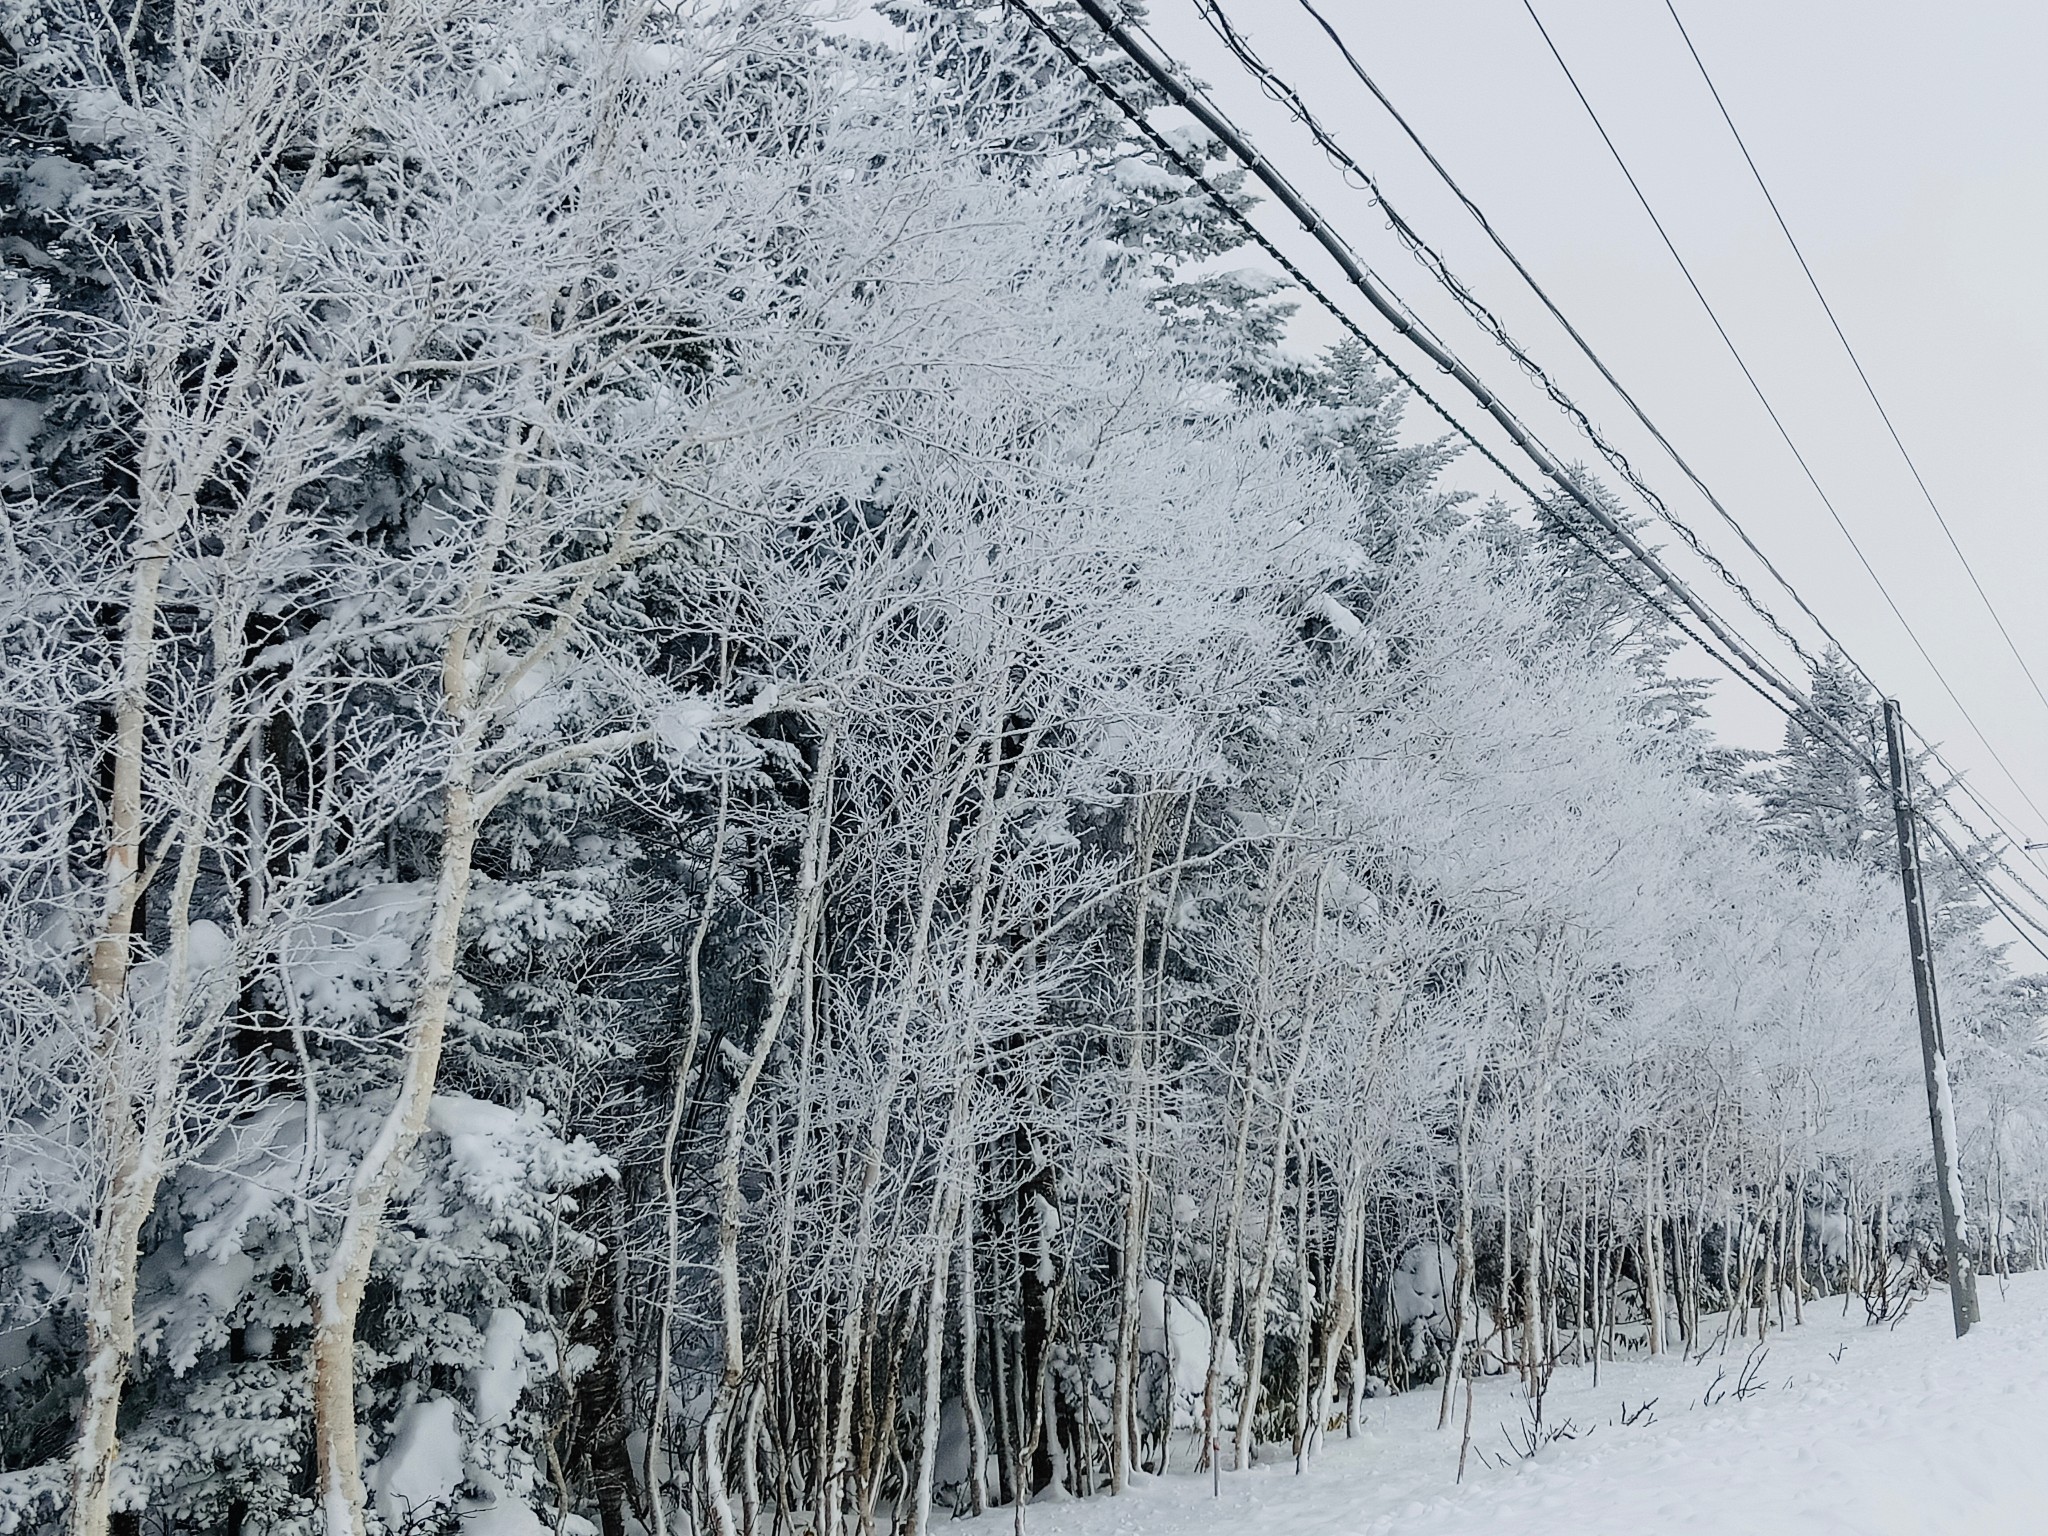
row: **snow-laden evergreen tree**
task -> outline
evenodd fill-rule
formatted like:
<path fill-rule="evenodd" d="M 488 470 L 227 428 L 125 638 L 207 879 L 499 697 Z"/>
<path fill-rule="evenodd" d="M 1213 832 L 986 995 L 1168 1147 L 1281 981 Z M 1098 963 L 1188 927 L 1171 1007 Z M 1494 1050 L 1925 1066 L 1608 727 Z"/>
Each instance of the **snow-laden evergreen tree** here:
<path fill-rule="evenodd" d="M 1890 788 L 1874 771 L 1885 762 L 1879 705 L 1870 688 L 1843 657 L 1831 650 L 1814 671 L 1808 691 L 1812 718 L 1788 717 L 1782 747 L 1758 774 L 1758 793 L 1767 823 L 1788 846 L 1805 856 L 1837 859 L 1896 871 L 1897 857 Z M 1916 753 L 1912 768 L 1924 772 L 1925 759 Z"/>

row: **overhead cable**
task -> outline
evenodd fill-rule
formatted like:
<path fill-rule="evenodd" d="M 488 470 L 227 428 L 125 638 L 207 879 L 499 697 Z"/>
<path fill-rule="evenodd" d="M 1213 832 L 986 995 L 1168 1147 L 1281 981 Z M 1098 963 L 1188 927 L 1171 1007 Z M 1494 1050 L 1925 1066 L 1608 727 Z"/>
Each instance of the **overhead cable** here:
<path fill-rule="evenodd" d="M 1334 260 L 1347 279 L 1397 331 L 1442 370 L 1450 374 L 1503 429 L 1526 457 L 1655 577 L 1721 644 L 1798 707 L 1806 703 L 1804 692 L 1788 681 L 1691 590 L 1623 521 L 1610 513 L 1483 382 L 1443 344 L 1418 325 L 1367 269 L 1363 261 L 1290 182 L 1170 62 L 1140 39 L 1126 22 L 1097 0 L 1076 0 L 1080 8 L 1149 79 L 1237 157 Z"/>
<path fill-rule="evenodd" d="M 1412 393 L 1536 507 L 1545 502 L 1527 482 L 1424 387 L 1262 231 L 1182 151 L 1150 124 L 1138 107 L 1127 98 L 1026 0 L 1007 0 L 1055 49 L 1127 118 L 1168 162 L 1176 167 L 1299 287 L 1313 298 Z M 1715 647 L 1592 537 L 1580 523 L 1565 515 L 1559 518 L 1560 526 L 1629 589 L 1723 669 L 1758 693 L 1768 704 L 1791 717 L 1792 710 L 1778 694 Z"/>
<path fill-rule="evenodd" d="M 1943 802 L 1974 842 L 1994 848 L 2001 839 L 2007 846 L 2007 851 L 2017 853 L 2039 875 L 2048 879 L 2048 871 L 2034 855 L 2026 839 L 2013 828 L 2009 821 L 1932 742 L 1907 721 L 1907 727 L 1922 751 L 1948 775 L 1950 789 L 1965 795 L 1996 829 L 1996 838 L 1981 833 L 1964 818 L 1946 791 L 1942 795 Z M 1997 852 L 1994 858 L 2022 888 L 2034 894 L 2022 875 L 2012 867 L 2005 852 Z"/>
<path fill-rule="evenodd" d="M 1468 389 L 1535 463 L 1595 524 L 1617 538 L 1714 636 L 1730 641 L 1731 657 L 1716 650 L 1581 527 L 1561 519 L 1563 531 L 1586 548 L 1621 581 L 1734 676 L 1848 762 L 1882 779 L 1882 771 L 1842 730 L 1839 723 L 1814 708 L 1803 692 L 1785 681 L 1625 528 L 1595 502 L 1493 395 L 1437 343 L 1418 334 L 1419 328 L 1373 284 L 1363 265 L 1314 209 L 1173 67 L 1117 33 L 1116 24 L 1094 0 L 1078 1 L 1107 37 L 1216 138 L 1233 152 L 1337 259 L 1346 274 L 1390 321 Z M 1175 167 L 1408 388 L 1533 503 L 1541 504 L 1533 488 L 1427 390 L 1267 236 L 1097 68 L 1027 0 L 1007 1 Z M 2002 916 L 2011 903 L 1960 855 L 1944 831 L 1929 821 L 1930 828 Z M 2023 923 L 2048 936 L 2022 912 L 2013 921 L 2017 932 Z M 2048 960 L 2048 953 L 2023 930 L 2019 935 Z"/>
<path fill-rule="evenodd" d="M 1364 67 L 1343 36 L 1311 0 L 1298 0 L 1360 81 L 1396 123 L 1536 297 L 1679 468 L 1828 641 L 1874 693 L 1884 693 L 1871 674 L 1806 601 L 1635 400 L 1507 242 L 1482 209 Z M 1317 120 L 1296 90 L 1258 57 L 1231 23 L 1219 0 L 1194 0 L 1198 10 L 1225 45 L 1271 97 L 1289 110 L 1340 167 L 1358 176 L 1396 230 L 1413 248 L 1419 245 L 1418 259 L 1470 309 L 1478 304 L 1433 249 L 1428 247 L 1389 203 L 1373 177 L 1336 143 L 1333 135 Z M 2048 870 L 2026 853 L 2026 842 L 1923 736 L 1923 746 L 1998 827 L 2002 837 L 2046 878 Z M 1504 330 L 1480 307 L 1483 323 L 1505 342 Z M 1556 399 L 1557 388 L 1518 355 Z M 1988 842 L 1957 813 L 1957 819 L 1977 842 Z M 1746 588 L 1730 581 L 1756 607 Z M 1583 423 L 1585 414 L 1567 406 Z M 1802 658 L 1812 665 L 1812 658 L 1801 651 Z M 1773 617 L 1773 627 L 1784 633 Z"/>
<path fill-rule="evenodd" d="M 1355 76 L 1377 100 L 1532 293 L 1678 468 L 1808 619 L 1874 692 L 1882 692 L 1867 672 L 1682 455 L 1621 382 L 1508 243 L 1485 213 L 1358 59 L 1344 36 L 1310 0 L 1297 1 L 1324 33 Z"/>
<path fill-rule="evenodd" d="M 2005 919 L 2023 941 L 2047 961 L 2048 953 L 2034 935 L 2048 938 L 2048 927 L 2017 908 L 2008 897 L 1997 891 L 1941 827 L 1923 811 L 1914 806 L 1913 813 L 1920 824 L 1928 828 L 1949 854 L 1954 864 L 1986 897 L 1991 906 Z"/>
<path fill-rule="evenodd" d="M 1852 366 L 1912 477 L 1983 604 L 2044 708 L 2048 708 L 2048 694 L 2017 644 L 1969 560 L 1901 436 L 1799 244 L 1672 0 L 1665 5 L 1745 162 Z"/>
<path fill-rule="evenodd" d="M 1833 719 L 1814 709 L 1806 695 L 1765 661 L 1619 520 L 1598 503 L 1470 369 L 1408 318 L 1408 312 L 1388 295 L 1358 257 L 1314 207 L 1186 77 L 1162 47 L 1137 37 L 1130 25 L 1096 0 L 1077 0 L 1080 7 L 1125 56 L 1245 165 L 1336 261 L 1346 276 L 1396 329 L 1453 377 L 1504 427 L 1525 455 L 1599 526 L 1625 547 L 1741 664 L 1736 666 L 1707 646 L 1708 652 L 1779 710 L 1825 737 L 1834 750 L 1860 762 L 1856 748 Z M 1257 228 L 1242 210 L 1229 202 L 1072 44 L 1025 0 L 1009 1 L 1170 160 L 1182 167 L 1268 253 L 1430 405 L 1432 409 L 1536 504 L 1535 492 L 1459 420 L 1427 393 Z M 1619 575 L 1622 570 L 1580 530 L 1567 524 L 1565 529 Z M 1632 580 L 1628 584 L 1675 622 L 1675 615 Z M 1704 646 L 1688 627 L 1680 631 Z"/>
<path fill-rule="evenodd" d="M 1360 81 L 1396 123 L 1527 286 L 1667 454 L 1873 693 L 1884 692 L 1870 673 L 1781 572 L 1626 389 L 1415 128 L 1361 63 L 1343 36 L 1311 0 L 1298 0 Z M 1424 265 L 1504 342 L 1514 344 L 1441 259 L 1387 201 L 1376 179 L 1347 153 L 1308 108 L 1300 93 L 1258 56 L 1230 21 L 1219 0 L 1194 0 L 1198 10 L 1224 44 L 1270 96 L 1290 111 L 1339 167 L 1357 176 Z M 2026 852 L 2026 840 L 1921 736 L 1923 746 L 1997 826 L 2004 839 L 2046 879 L 2048 870 Z M 1556 399 L 1560 391 L 1518 352 L 1517 357 Z M 1717 569 L 1756 608 L 1756 600 L 1715 561 Z M 1957 815 L 1975 842 L 1986 840 Z M 1659 511 L 1662 503 L 1636 482 Z M 1583 424 L 1585 413 L 1566 406 Z M 1814 660 L 1801 649 L 1799 655 L 1812 666 Z M 1781 636 L 1785 630 L 1766 612 Z"/>
<path fill-rule="evenodd" d="M 1818 497 L 1908 637 L 1969 728 L 2036 817 L 2048 825 L 2048 819 L 1976 721 L 1891 594 L 1832 501 L 1693 274 L 1537 12 L 1532 0 L 1521 0 L 1548 49 L 1710 321 Z"/>
<path fill-rule="evenodd" d="M 1804 645 L 1637 472 L 1624 453 L 1608 440 L 1593 421 L 1389 200 L 1375 177 L 1343 147 L 1306 104 L 1298 91 L 1257 55 L 1218 0 L 1194 0 L 1198 11 L 1228 50 L 1266 92 L 1301 124 L 1335 165 L 1359 181 L 1416 259 L 1572 420 L 1607 461 L 1704 562 L 1784 641 L 1811 672 L 1820 664 Z M 1364 83 L 1399 122 L 1544 305 L 1647 430 L 1829 642 L 1861 672 L 1845 648 L 1685 460 L 1528 271 L 1357 62 L 1335 30 L 1306 0 L 1303 7 L 1324 29 Z"/>

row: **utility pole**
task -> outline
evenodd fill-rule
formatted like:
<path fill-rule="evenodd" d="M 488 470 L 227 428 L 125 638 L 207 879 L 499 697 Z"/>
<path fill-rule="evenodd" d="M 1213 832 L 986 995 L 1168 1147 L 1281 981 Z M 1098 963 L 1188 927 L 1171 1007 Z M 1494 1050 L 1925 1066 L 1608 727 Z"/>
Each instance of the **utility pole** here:
<path fill-rule="evenodd" d="M 1901 711 L 1896 700 L 1885 699 L 1884 710 L 1892 795 L 1930 1118 L 1936 1183 L 1942 1219 L 1944 1251 L 1956 1334 L 1960 1339 L 1980 1317 L 1975 1276 L 1967 1246 L 1968 1236 L 1961 1177 L 1955 1166 L 1956 1143 L 1953 1101 L 1934 972 L 1931 935 L 1926 908 L 1916 828 L 1911 805 Z"/>

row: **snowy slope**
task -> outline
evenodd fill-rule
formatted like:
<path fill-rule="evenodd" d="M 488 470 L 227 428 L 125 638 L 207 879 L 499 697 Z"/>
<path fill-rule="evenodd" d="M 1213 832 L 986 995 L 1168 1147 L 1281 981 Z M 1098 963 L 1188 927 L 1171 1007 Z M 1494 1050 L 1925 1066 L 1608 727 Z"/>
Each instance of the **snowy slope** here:
<path fill-rule="evenodd" d="M 1937 1289 L 1895 1329 L 1864 1326 L 1860 1303 L 1846 1320 L 1837 1301 L 1810 1309 L 1807 1326 L 1773 1336 L 1756 1377 L 1764 1390 L 1702 1403 L 1735 1383 L 1744 1361 L 1741 1346 L 1701 1363 L 1666 1361 L 1603 1365 L 1597 1390 L 1586 1371 L 1560 1371 L 1545 1416 L 1589 1432 L 1546 1449 L 1533 1461 L 1509 1458 L 1502 1429 L 1516 1430 L 1523 1409 L 1513 1382 L 1482 1383 L 1474 1409 L 1474 1447 L 1496 1454 L 1494 1465 L 1472 1459 L 1462 1487 L 1452 1486 L 1459 1437 L 1435 1431 L 1436 1394 L 1427 1390 L 1371 1404 L 1371 1434 L 1333 1443 L 1302 1477 L 1284 1457 L 1274 1467 L 1222 1478 L 1221 1498 L 1211 1497 L 1209 1478 L 1177 1474 L 1147 1481 L 1125 1498 L 1031 1510 L 1033 1536 L 1361 1536 L 1411 1532 L 1434 1536 L 1654 1536 L 1671 1531 L 1763 1536 L 2048 1533 L 2048 1274 L 1985 1284 L 1983 1324 L 1962 1342 L 1952 1338 L 1946 1295 Z M 1631 1410 L 1655 1397 L 1653 1412 L 1630 1427 L 1618 1422 L 1624 1399 Z"/>

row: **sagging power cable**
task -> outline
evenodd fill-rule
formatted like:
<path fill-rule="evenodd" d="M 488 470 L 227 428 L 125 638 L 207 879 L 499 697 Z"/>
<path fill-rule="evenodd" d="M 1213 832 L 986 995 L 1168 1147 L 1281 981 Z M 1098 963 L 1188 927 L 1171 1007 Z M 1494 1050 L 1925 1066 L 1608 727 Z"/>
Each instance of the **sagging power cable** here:
<path fill-rule="evenodd" d="M 1080 8 L 1144 75 L 1241 161 L 1282 207 L 1296 218 L 1378 313 L 1437 367 L 1452 376 L 1501 427 L 1528 460 L 1665 587 L 1721 645 L 1797 707 L 1805 707 L 1805 696 L 1704 602 L 1625 523 L 1606 509 L 1467 365 L 1409 316 L 1331 225 L 1164 54 L 1147 45 L 1126 21 L 1097 0 L 1076 0 Z"/>
<path fill-rule="evenodd" d="M 1772 577 L 1871 690 L 1880 695 L 1884 692 L 1870 673 L 1768 557 L 1744 527 L 1680 453 L 1603 360 L 1499 232 L 1480 205 L 1461 186 L 1445 164 L 1367 70 L 1336 27 L 1311 0 L 1297 1 L 1337 50 L 1353 74 L 1395 122 L 1449 190 L 1473 218 L 1488 239 L 1642 425 Z M 1224 44 L 1272 98 L 1288 109 L 1339 167 L 1357 176 L 1374 198 L 1395 229 L 1417 251 L 1418 259 L 1484 326 L 1512 348 L 1504 330 L 1455 277 L 1434 250 L 1428 247 L 1389 203 L 1374 178 L 1335 142 L 1334 136 L 1316 118 L 1297 91 L 1259 58 L 1233 25 L 1219 0 L 1194 0 L 1198 10 Z M 1920 737 L 1923 748 L 1939 761 L 1954 784 L 1963 789 L 1998 828 L 2000 835 L 2045 878 L 2048 870 L 2026 853 L 2026 842 L 2009 824 L 1924 737 Z M 1977 832 L 1951 805 L 1947 806 L 1975 842 L 1989 846 L 1991 841 Z M 1559 391 L 1519 353 L 1518 359 L 1556 399 Z M 1727 576 L 1725 568 L 1714 564 L 1753 608 L 1758 606 L 1747 589 Z M 1774 627 L 1782 636 L 1784 627 L 1767 614 Z M 1758 173 L 1758 182 L 1768 199 L 1770 193 Z M 1814 282 L 1816 295 L 1826 307 L 1825 297 Z M 1583 423 L 1585 414 L 1567 406 Z M 1813 660 L 1801 649 L 1800 656 L 1811 665 Z M 1673 9 L 1673 18 L 1684 32 L 1683 25 Z M 2008 872 L 2016 880 L 2022 879 L 2006 865 Z M 1727 121 L 1732 134 L 1736 132 L 1731 118 Z M 1662 506 L 1654 497 L 1648 497 L 1654 506 Z M 1684 533 L 1690 532 L 1680 524 L 1673 523 Z M 1864 762 L 1861 766 L 1872 770 L 1872 763 Z M 1873 402 L 1883 411 L 1872 390 Z M 1788 241 L 1792 239 L 1788 227 L 1785 231 Z M 1848 346 L 1846 336 L 1841 337 L 1844 347 Z M 1809 282 L 1814 281 L 1808 268 Z"/>
<path fill-rule="evenodd" d="M 1664 451 L 1842 658 L 1876 695 L 1884 692 L 1872 675 L 1783 574 L 1621 382 L 1442 161 L 1358 59 L 1345 38 L 1311 0 L 1297 0 L 1364 86 L 1395 122 L 1526 285 Z M 1505 329 L 1386 197 L 1376 178 L 1340 146 L 1293 86 L 1259 57 L 1230 19 L 1220 0 L 1194 0 L 1197 9 L 1222 43 L 1271 98 L 1287 109 L 1340 169 L 1357 178 L 1417 258 L 1574 418 L 1597 444 L 1601 441 L 1586 417 L 1508 335 Z M 1922 745 L 1992 821 L 2002 837 L 2046 879 L 2048 870 L 2026 853 L 2026 840 L 1921 736 Z M 1813 658 L 1721 563 L 1707 555 L 1715 570 L 1813 667 Z M 1621 461 L 1617 466 L 1697 552 L 1706 554 L 1692 534 Z M 1989 843 L 1951 808 L 1974 842 Z"/>
<path fill-rule="evenodd" d="M 1255 52 L 1218 0 L 1195 0 L 1197 10 L 1227 49 L 1269 96 L 1291 114 L 1339 169 L 1357 178 L 1399 237 L 1424 268 L 1575 424 L 1601 455 L 1705 564 L 1756 613 L 1811 671 L 1820 665 L 1806 647 L 1640 475 L 1629 460 L 1436 250 L 1393 205 L 1374 176 L 1343 147 L 1307 105 L 1298 91 Z M 1772 563 L 1539 284 L 1360 65 L 1339 34 L 1307 0 L 1302 6 L 1322 27 L 1359 78 L 1398 122 L 1544 305 L 1644 427 L 1826 639 L 1847 659 L 1848 651 Z"/>
<path fill-rule="evenodd" d="M 1985 608 L 2044 708 L 2048 708 L 2048 694 L 2015 640 L 1959 542 L 1867 372 L 1755 160 L 1713 78 L 1672 0 L 1666 0 L 1666 7 L 1700 75 L 1784 237 L 1880 419 Z"/>
<path fill-rule="evenodd" d="M 1913 645 L 1979 743 L 2039 820 L 2048 825 L 2048 813 L 2043 812 L 1972 715 L 1869 560 L 1706 295 L 1535 8 L 1532 0 L 1521 0 L 1544 43 L 1712 325 L 1811 486 Z"/>
<path fill-rule="evenodd" d="M 1053 47 L 1135 126 L 1159 154 L 1191 182 L 1296 284 L 1314 299 L 1394 377 L 1535 506 L 1550 505 L 1526 481 L 1424 387 L 1224 194 L 1187 155 L 1169 140 L 1027 0 L 1007 0 Z M 1777 693 L 1717 649 L 1588 533 L 1582 524 L 1566 515 L 1557 519 L 1566 534 L 1592 554 L 1608 571 L 1730 675 L 1739 679 L 1775 708 L 1790 715 L 1791 710 Z"/>
<path fill-rule="evenodd" d="M 1251 170 L 1337 261 L 1346 275 L 1398 329 L 1470 391 L 1553 483 L 1646 567 L 1714 636 L 1731 641 L 1728 656 L 1714 648 L 1583 528 L 1561 518 L 1562 530 L 1596 557 L 1615 576 L 1729 672 L 1851 764 L 1882 779 L 1883 771 L 1840 727 L 1772 669 L 1658 559 L 1598 505 L 1471 372 L 1418 330 L 1373 282 L 1361 261 L 1269 162 L 1170 66 L 1116 32 L 1116 24 L 1094 0 L 1080 0 L 1081 7 L 1125 55 Z M 1184 154 L 1151 124 L 1142 109 L 1129 99 L 1027 0 L 1007 0 L 1039 34 L 1256 245 L 1458 435 L 1534 504 L 1542 504 L 1532 487 L 1379 345 Z M 1999 913 L 2008 915 L 2010 902 L 1961 857 L 1944 831 L 1929 821 L 1930 828 Z M 2048 954 L 2021 926 L 2048 934 L 2022 912 L 2009 917 L 2022 938 L 2047 960 Z"/>

